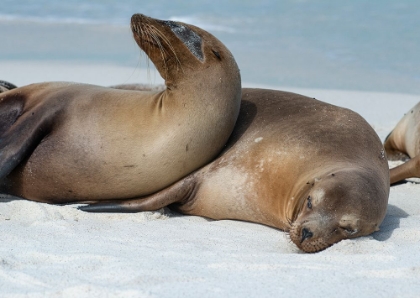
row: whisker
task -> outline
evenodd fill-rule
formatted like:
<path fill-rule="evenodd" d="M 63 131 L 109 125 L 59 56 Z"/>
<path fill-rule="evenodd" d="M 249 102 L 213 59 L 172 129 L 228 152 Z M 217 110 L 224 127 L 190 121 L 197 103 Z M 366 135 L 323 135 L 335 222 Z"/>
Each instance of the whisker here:
<path fill-rule="evenodd" d="M 150 41 L 150 39 L 148 35 L 146 30 L 143 29 L 143 26 L 141 26 L 139 27 L 140 31 L 142 40 L 149 41 Z M 150 65 L 150 59 L 148 55 L 146 55 L 146 59 L 147 75 L 148 81 L 151 82 Z"/>
<path fill-rule="evenodd" d="M 180 61 L 177 55 L 175 50 L 172 45 L 168 39 L 158 28 L 154 28 L 155 32 L 162 40 L 164 42 L 168 45 L 169 49 L 172 53 L 177 63 L 177 67 L 178 65 L 181 69 L 181 71 L 183 71 L 181 62 Z"/>
<path fill-rule="evenodd" d="M 143 36 L 145 41 L 146 41 L 149 43 L 149 47 L 154 43 L 158 46 L 162 56 L 162 59 L 165 65 L 165 69 L 166 67 L 166 65 L 164 57 L 164 53 L 162 53 L 162 49 L 163 50 L 160 44 L 159 40 L 151 30 L 150 26 L 149 24 L 145 24 L 142 29 Z M 150 64 L 150 59 L 151 58 L 147 59 L 147 65 L 148 69 L 147 73 L 149 81 L 151 81 Z"/>
<path fill-rule="evenodd" d="M 166 61 L 165 56 L 167 55 L 164 48 L 161 43 L 159 38 L 155 33 L 153 30 L 153 28 L 149 26 L 150 27 L 147 27 L 149 33 L 151 37 L 158 47 L 160 51 L 164 65 L 164 67 L 166 71 L 166 75 L 168 75 L 168 68 L 166 64 Z"/>
<path fill-rule="evenodd" d="M 158 29 L 154 27 L 155 32 L 162 40 L 164 42 L 167 44 L 170 50 L 173 54 L 173 56 L 178 64 L 176 65 L 180 67 L 182 72 L 183 72 L 182 64 L 181 63 L 177 55 L 175 50 L 170 42 L 164 34 Z"/>

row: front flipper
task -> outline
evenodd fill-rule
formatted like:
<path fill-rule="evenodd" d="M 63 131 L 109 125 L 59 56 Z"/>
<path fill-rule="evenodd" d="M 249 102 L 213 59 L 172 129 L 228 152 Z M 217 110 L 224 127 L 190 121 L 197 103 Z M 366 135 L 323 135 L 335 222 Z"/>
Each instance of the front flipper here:
<path fill-rule="evenodd" d="M 36 108 L 24 111 L 24 99 L 19 97 L 11 97 L 3 98 L 0 104 L 0 179 L 6 177 L 18 165 L 26 158 L 27 158 L 41 141 L 51 130 L 52 121 L 55 114 L 54 108 L 49 109 L 47 106 L 40 106 Z"/>
<path fill-rule="evenodd" d="M 137 199 L 109 201 L 91 204 L 90 205 L 78 207 L 79 210 L 90 212 L 109 212 L 132 213 L 146 211 L 154 211 L 162 208 L 174 203 L 181 203 L 195 195 L 196 184 L 194 176 L 189 176 L 171 186 L 154 194 Z"/>

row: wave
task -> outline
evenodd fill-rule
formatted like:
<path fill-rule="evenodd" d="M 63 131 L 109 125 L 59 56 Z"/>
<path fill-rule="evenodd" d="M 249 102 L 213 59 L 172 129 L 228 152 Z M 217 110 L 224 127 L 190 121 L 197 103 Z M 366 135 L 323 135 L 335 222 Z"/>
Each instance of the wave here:
<path fill-rule="evenodd" d="M 0 14 L 0 21 L 23 21 L 40 23 L 57 24 L 80 24 L 97 25 L 101 24 L 120 25 L 128 25 L 128 20 L 123 18 L 119 19 L 115 18 L 110 20 L 97 20 L 85 18 L 71 17 L 44 16 L 43 17 L 29 16 L 20 15 L 4 14 Z"/>
<path fill-rule="evenodd" d="M 8 14 L 0 14 L 0 21 L 22 21 L 42 23 L 53 24 L 77 24 L 100 25 L 104 24 L 113 25 L 128 25 L 129 20 L 126 18 L 100 19 L 95 20 L 95 19 L 76 17 L 70 17 L 62 16 L 64 17 L 54 16 L 45 16 L 41 17 L 35 16 L 31 16 Z M 174 21 L 178 21 L 186 23 L 191 24 L 209 31 L 214 31 L 230 33 L 235 33 L 236 31 L 234 28 L 226 26 L 218 25 L 209 22 L 203 21 L 199 17 L 185 16 L 172 16 L 167 19 Z"/>

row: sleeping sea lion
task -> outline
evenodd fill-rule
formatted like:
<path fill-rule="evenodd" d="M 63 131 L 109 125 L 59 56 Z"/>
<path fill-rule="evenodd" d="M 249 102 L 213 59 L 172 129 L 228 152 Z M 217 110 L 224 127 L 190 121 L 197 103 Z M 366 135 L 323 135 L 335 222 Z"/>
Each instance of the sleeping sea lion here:
<path fill-rule="evenodd" d="M 155 210 L 167 206 L 185 214 L 202 216 L 214 219 L 234 219 L 265 224 L 288 232 L 292 241 L 305 252 L 315 252 L 324 249 L 341 240 L 370 234 L 378 229 L 386 214 L 389 192 L 389 170 L 383 147 L 378 136 L 368 123 L 355 112 L 297 94 L 266 89 L 243 89 L 240 115 L 225 150 L 212 162 L 169 187 L 152 195 L 133 200 L 103 202 L 81 207 L 81 210 L 93 212 L 134 212 Z"/>

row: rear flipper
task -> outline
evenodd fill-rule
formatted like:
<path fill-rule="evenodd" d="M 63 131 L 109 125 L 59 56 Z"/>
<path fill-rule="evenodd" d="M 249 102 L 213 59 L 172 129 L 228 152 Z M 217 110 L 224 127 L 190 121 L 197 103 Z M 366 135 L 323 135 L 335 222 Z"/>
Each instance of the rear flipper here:
<path fill-rule="evenodd" d="M 0 80 L 0 93 L 3 92 L 17 88 L 18 87 L 6 81 Z"/>
<path fill-rule="evenodd" d="M 162 208 L 174 203 L 178 203 L 182 204 L 194 196 L 197 183 L 193 175 L 191 175 L 176 183 L 152 195 L 146 196 L 138 199 L 120 200 L 101 202 L 79 207 L 77 209 L 88 212 L 111 212 L 132 213 L 146 211 L 154 211 Z"/>
<path fill-rule="evenodd" d="M 403 164 L 391 169 L 390 172 L 390 184 L 393 184 L 402 180 L 409 178 L 414 178 L 412 177 L 420 178 L 420 155 L 418 155 Z"/>

